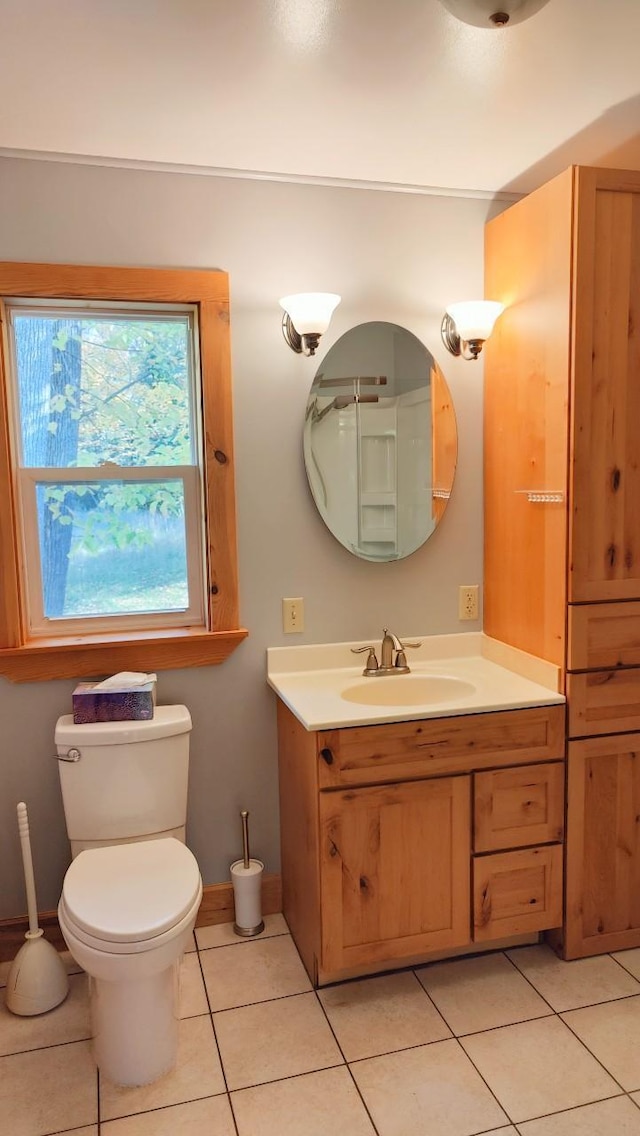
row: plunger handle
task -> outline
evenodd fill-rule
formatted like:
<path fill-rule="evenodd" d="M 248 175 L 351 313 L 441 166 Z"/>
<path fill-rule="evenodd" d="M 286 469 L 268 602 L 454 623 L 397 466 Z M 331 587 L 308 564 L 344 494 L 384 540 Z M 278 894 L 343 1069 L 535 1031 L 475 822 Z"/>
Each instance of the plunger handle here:
<path fill-rule="evenodd" d="M 243 809 L 240 814 L 242 823 L 243 855 L 243 865 L 245 869 L 249 869 L 250 865 L 249 840 L 248 825 L 249 812 Z"/>
<path fill-rule="evenodd" d="M 20 802 L 17 806 L 18 825 L 20 838 L 24 871 L 30 934 L 36 935 L 38 929 L 37 905 L 32 857 L 30 843 L 27 808 L 25 802 Z"/>

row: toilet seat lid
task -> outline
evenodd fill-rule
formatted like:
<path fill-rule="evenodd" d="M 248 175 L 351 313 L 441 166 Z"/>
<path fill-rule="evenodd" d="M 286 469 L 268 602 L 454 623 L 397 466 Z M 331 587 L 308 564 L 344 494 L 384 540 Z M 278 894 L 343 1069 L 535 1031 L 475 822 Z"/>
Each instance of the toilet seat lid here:
<path fill-rule="evenodd" d="M 72 862 L 65 876 L 62 895 L 67 913 L 78 928 L 99 939 L 112 942 L 132 942 L 153 939 L 179 922 L 187 913 L 197 899 L 201 883 L 197 861 L 188 848 L 175 838 L 163 838 L 82 851 Z"/>

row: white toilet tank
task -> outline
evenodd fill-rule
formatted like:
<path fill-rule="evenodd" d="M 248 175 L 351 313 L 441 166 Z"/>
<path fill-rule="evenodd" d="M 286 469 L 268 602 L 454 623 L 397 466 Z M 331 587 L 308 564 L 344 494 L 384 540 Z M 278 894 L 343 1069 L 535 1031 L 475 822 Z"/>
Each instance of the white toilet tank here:
<path fill-rule="evenodd" d="M 185 706 L 158 706 L 152 720 L 75 725 L 70 714 L 57 719 L 55 738 L 67 831 L 73 857 L 84 849 L 112 844 L 172 836 L 184 841 L 187 808 L 190 714 Z M 81 754 L 77 760 L 65 760 L 70 750 Z"/>

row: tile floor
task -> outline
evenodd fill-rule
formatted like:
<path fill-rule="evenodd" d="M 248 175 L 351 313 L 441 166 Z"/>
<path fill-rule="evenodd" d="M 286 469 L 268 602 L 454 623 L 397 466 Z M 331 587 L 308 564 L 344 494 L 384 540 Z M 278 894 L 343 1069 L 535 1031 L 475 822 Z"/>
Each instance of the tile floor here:
<path fill-rule="evenodd" d="M 271 916 L 260 939 L 240 941 L 229 925 L 201 929 L 182 966 L 182 1015 L 179 1058 L 176 1070 L 151 1086 L 123 1090 L 98 1077 L 91 1057 L 86 980 L 69 959 L 71 994 L 60 1008 L 38 1018 L 15 1018 L 0 1005 L 0 1133 L 12 1136 L 43 1136 L 62 1132 L 74 1136 L 380 1136 L 640 1136 L 640 949 L 564 964 L 542 945 L 440 963 L 313 991 L 281 916 Z M 0 986 L 6 981 L 7 966 L 0 968 Z"/>

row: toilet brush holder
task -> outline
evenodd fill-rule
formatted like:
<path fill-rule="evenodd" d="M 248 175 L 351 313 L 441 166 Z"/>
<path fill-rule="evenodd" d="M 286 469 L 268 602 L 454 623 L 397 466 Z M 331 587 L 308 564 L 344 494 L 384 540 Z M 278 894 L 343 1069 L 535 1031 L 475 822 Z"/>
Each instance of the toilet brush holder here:
<path fill-rule="evenodd" d="M 247 867 L 241 859 L 231 864 L 231 876 L 234 892 L 235 915 L 234 930 L 239 936 L 250 937 L 260 934 L 264 929 L 264 922 L 262 918 L 261 899 L 261 890 L 264 865 L 262 861 L 251 858 Z"/>
<path fill-rule="evenodd" d="M 245 937 L 256 936 L 264 930 L 261 906 L 261 893 L 264 865 L 262 861 L 250 858 L 249 848 L 248 811 L 242 810 L 240 814 L 242 824 L 243 858 L 232 863 L 230 869 L 234 893 L 235 918 L 234 927 L 235 934 Z"/>

